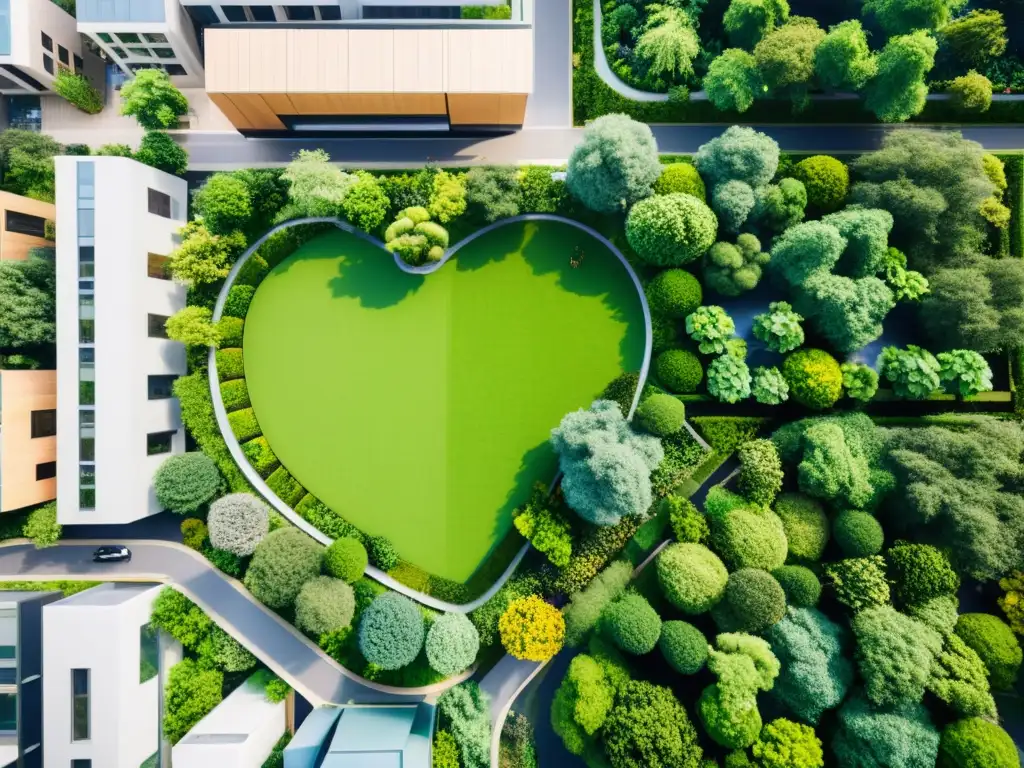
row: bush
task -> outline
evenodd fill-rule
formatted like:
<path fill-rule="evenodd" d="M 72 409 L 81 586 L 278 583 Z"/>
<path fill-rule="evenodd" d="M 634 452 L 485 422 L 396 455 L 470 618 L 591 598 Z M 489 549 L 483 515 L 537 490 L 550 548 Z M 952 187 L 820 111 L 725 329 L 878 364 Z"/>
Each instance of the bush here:
<path fill-rule="evenodd" d="M 588 208 L 601 213 L 619 212 L 649 196 L 662 171 L 653 134 L 648 126 L 620 114 L 610 114 L 598 118 L 586 126 L 581 141 L 574 149 L 568 161 L 566 183 L 570 192 Z"/>
<path fill-rule="evenodd" d="M 164 737 L 172 744 L 176 743 L 222 701 L 223 674 L 218 671 L 201 669 L 193 659 L 186 658 L 171 668 L 164 694 L 162 725 Z"/>
<path fill-rule="evenodd" d="M 699 544 L 671 544 L 657 556 L 656 565 L 658 578 L 662 591 L 670 602 L 685 613 L 691 615 L 699 615 L 711 609 L 723 596 L 729 576 L 724 564 L 711 550 Z"/>
<path fill-rule="evenodd" d="M 697 170 L 692 164 L 680 162 L 664 165 L 660 175 L 654 185 L 653 190 L 655 194 L 662 195 L 677 193 L 683 193 L 691 195 L 702 201 L 706 201 L 706 190 L 705 185 Z"/>
<path fill-rule="evenodd" d="M 516 658 L 540 662 L 548 660 L 560 650 L 563 644 L 565 632 L 565 623 L 561 613 L 555 608 L 536 595 L 532 595 L 511 601 L 499 620 L 498 627 L 503 645 L 508 653 Z"/>
<path fill-rule="evenodd" d="M 782 374 L 777 367 L 762 367 L 754 369 L 752 381 L 752 390 L 755 400 L 760 403 L 770 405 L 777 405 L 787 401 L 789 397 L 789 387 Z"/>
<path fill-rule="evenodd" d="M 820 581 L 813 571 L 803 566 L 795 565 L 786 565 L 773 570 L 771 574 L 781 586 L 785 594 L 787 603 L 792 606 L 809 608 L 816 606 L 820 598 L 822 587 Z"/>
<path fill-rule="evenodd" d="M 895 394 L 899 397 L 911 399 L 924 399 L 940 388 L 940 363 L 930 352 L 914 345 L 908 345 L 905 351 L 891 346 L 883 348 L 877 362 L 879 374 L 889 380 Z"/>
<path fill-rule="evenodd" d="M 879 378 L 877 373 L 867 365 L 855 363 L 842 363 L 841 368 L 843 379 L 843 386 L 848 397 L 864 402 L 870 401 L 875 395 L 877 391 Z"/>
<path fill-rule="evenodd" d="M 741 749 L 754 743 L 761 728 L 761 720 L 756 698 L 759 691 L 771 689 L 780 670 L 780 666 L 768 643 L 760 638 L 744 634 L 720 634 L 715 641 L 715 649 L 709 651 L 708 667 L 718 679 L 717 683 L 705 689 L 698 703 L 698 710 L 709 736 L 719 744 L 728 748 Z"/>
<path fill-rule="evenodd" d="M 659 354 L 655 361 L 655 373 L 659 382 L 668 389 L 677 394 L 690 394 L 695 393 L 703 378 L 703 369 L 699 360 L 692 352 L 682 349 L 671 349 Z"/>
<path fill-rule="evenodd" d="M 463 614 L 446 613 L 436 618 L 427 633 L 425 647 L 427 659 L 431 668 L 440 674 L 450 676 L 460 673 L 474 662 L 480 645 L 478 632 L 470 620 Z"/>
<path fill-rule="evenodd" d="M 646 285 L 645 292 L 651 313 L 681 319 L 695 311 L 701 304 L 703 296 L 700 282 L 691 273 L 681 269 L 668 269 L 659 273 Z"/>
<path fill-rule="evenodd" d="M 441 721 L 446 723 L 460 749 L 461 763 L 462 768 L 490 768 L 491 719 L 490 698 L 475 681 L 467 681 L 444 692 L 436 699 Z"/>
<path fill-rule="evenodd" d="M 180 528 L 185 546 L 197 551 L 200 551 L 207 536 L 208 530 L 206 525 L 202 520 L 195 518 L 189 518 L 182 522 Z"/>
<path fill-rule="evenodd" d="M 985 112 L 990 108 L 992 101 L 992 84 L 989 79 L 975 70 L 971 70 L 965 74 L 954 78 L 947 89 L 954 107 L 964 112 L 973 112 L 980 113 Z"/>
<path fill-rule="evenodd" d="M 270 608 L 281 609 L 291 606 L 305 583 L 320 574 L 323 548 L 307 535 L 295 528 L 282 528 L 267 534 L 257 546 L 244 579 L 245 585 L 258 600 Z"/>
<path fill-rule="evenodd" d="M 252 214 L 251 201 L 248 188 L 243 181 L 230 173 L 215 173 L 193 194 L 192 203 L 194 214 L 201 219 L 211 232 L 218 234 L 226 234 L 246 227 Z"/>
<path fill-rule="evenodd" d="M 791 305 L 786 302 L 770 302 L 769 311 L 755 316 L 752 330 L 754 336 L 765 343 L 768 349 L 782 353 L 789 352 L 803 344 L 805 337 L 803 329 L 800 323 L 804 320 L 803 316 L 793 311 Z"/>
<path fill-rule="evenodd" d="M 459 759 L 459 749 L 453 736 L 447 731 L 442 729 L 436 731 L 434 735 L 432 754 L 432 768 L 460 768 Z"/>
<path fill-rule="evenodd" d="M 330 632 L 348 627 L 351 623 L 355 609 L 355 598 L 351 586 L 343 581 L 326 576 L 317 576 L 306 582 L 302 587 L 295 600 L 295 622 L 297 627 L 315 638 Z"/>
<path fill-rule="evenodd" d="M 699 350 L 705 354 L 719 355 L 728 351 L 728 342 L 733 337 L 735 330 L 735 323 L 719 305 L 700 306 L 692 313 L 686 317 L 686 330 L 693 340 L 697 341 Z"/>
<path fill-rule="evenodd" d="M 882 526 L 871 514 L 858 510 L 848 510 L 841 513 L 835 520 L 833 526 L 833 537 L 845 556 L 852 558 L 860 558 L 880 554 L 884 543 L 884 532 Z"/>
<path fill-rule="evenodd" d="M 261 436 L 242 444 L 242 450 L 250 464 L 261 476 L 265 478 L 281 465 L 265 437 Z"/>
<path fill-rule="evenodd" d="M 694 164 L 706 180 L 713 186 L 728 180 L 736 179 L 755 187 L 763 186 L 769 183 L 775 175 L 779 165 L 779 149 L 777 143 L 767 135 L 746 127 L 732 126 L 718 136 L 700 147 L 694 159 Z"/>
<path fill-rule="evenodd" d="M 218 349 L 215 358 L 219 380 L 223 382 L 244 377 L 243 351 L 239 348 Z"/>
<path fill-rule="evenodd" d="M 767 510 L 756 510 L 741 508 L 711 519 L 711 544 L 727 565 L 734 569 L 745 568 L 756 568 L 771 570 L 784 564 L 787 553 L 787 540 L 783 524 L 777 515 Z"/>
<path fill-rule="evenodd" d="M 244 321 L 242 319 L 233 317 L 222 317 L 217 326 L 222 344 L 226 347 L 241 347 L 243 342 Z"/>
<path fill-rule="evenodd" d="M 220 384 L 221 397 L 226 410 L 230 412 L 250 407 L 251 404 L 245 379 L 237 379 Z"/>
<path fill-rule="evenodd" d="M 682 428 L 685 418 L 685 407 L 678 399 L 670 395 L 658 393 L 650 396 L 641 402 L 636 412 L 635 418 L 643 429 L 652 434 L 659 437 L 665 437 L 676 433 Z"/>
<path fill-rule="evenodd" d="M 134 160 L 167 173 L 178 176 L 183 176 L 188 168 L 188 153 L 170 135 L 162 131 L 147 131 L 142 138 L 138 149 L 134 155 Z"/>
<path fill-rule="evenodd" d="M 960 584 L 960 579 L 943 553 L 931 545 L 899 542 L 888 550 L 887 557 L 890 581 L 897 601 L 902 605 L 922 604 L 936 597 L 955 594 Z"/>
<path fill-rule="evenodd" d="M 789 386 L 792 397 L 798 402 L 806 407 L 818 410 L 832 407 L 842 394 L 842 373 L 838 362 L 828 353 L 818 349 L 803 349 L 788 355 L 783 364 L 782 372 Z"/>
<path fill-rule="evenodd" d="M 839 727 L 832 745 L 840 768 L 862 768 L 866 766 L 900 766 L 904 768 L 934 768 L 939 744 L 939 737 L 926 707 L 917 703 L 900 709 L 875 709 L 862 694 L 857 694 L 849 699 L 839 711 Z"/>
<path fill-rule="evenodd" d="M 821 742 L 811 727 L 782 718 L 778 718 L 765 726 L 756 742 L 752 745 L 752 754 L 762 768 L 824 768 L 824 759 Z"/>
<path fill-rule="evenodd" d="M 636 594 L 628 594 L 613 602 L 602 616 L 602 623 L 608 635 L 621 650 L 634 655 L 642 655 L 651 652 L 657 644 L 661 631 L 661 619 L 645 598 Z"/>
<path fill-rule="evenodd" d="M 700 199 L 689 195 L 679 193 L 648 198 L 637 203 L 628 214 L 626 225 L 626 235 L 630 245 L 642 260 L 654 266 L 675 267 L 697 260 L 714 242 L 718 225 L 716 216 Z"/>
<path fill-rule="evenodd" d="M 489 223 L 502 219 L 518 215 L 522 202 L 522 197 L 518 179 L 518 170 L 512 167 L 492 166 L 477 166 L 469 170 L 466 176 L 467 199 L 474 209 Z"/>
<path fill-rule="evenodd" d="M 683 707 L 668 688 L 656 686 L 647 681 L 630 681 L 625 683 L 618 692 L 614 706 L 609 713 L 602 730 L 605 753 L 613 768 L 650 768 L 654 766 L 696 766 L 701 754 L 696 731 Z"/>
<path fill-rule="evenodd" d="M 347 220 L 357 227 L 367 232 L 374 232 L 385 220 L 390 203 L 376 178 L 367 172 L 359 172 L 357 182 L 349 188 L 342 202 L 342 210 Z"/>
<path fill-rule="evenodd" d="M 324 554 L 323 567 L 328 574 L 351 584 L 362 578 L 368 564 L 368 553 L 360 541 L 354 538 L 343 537 L 335 540 L 326 550 Z"/>
<path fill-rule="evenodd" d="M 842 206 L 849 190 L 849 171 L 841 161 L 827 155 L 817 155 L 803 159 L 792 168 L 792 176 L 804 184 L 807 193 L 808 205 L 822 214 L 836 211 Z"/>
<path fill-rule="evenodd" d="M 56 502 L 51 502 L 31 512 L 24 524 L 23 535 L 33 541 L 35 548 L 40 549 L 55 545 L 60 539 L 62 535 L 62 527 L 57 521 L 57 515 Z"/>
<path fill-rule="evenodd" d="M 1024 574 L 1020 571 L 1013 571 L 1010 575 L 1000 580 L 999 585 L 1005 591 L 1004 595 L 998 598 L 998 604 L 1006 615 L 1009 624 L 1015 634 L 1024 634 L 1024 600 L 1021 599 L 1024 592 Z"/>
<path fill-rule="evenodd" d="M 979 613 L 962 614 L 957 621 L 954 632 L 971 648 L 977 653 L 988 670 L 990 683 L 993 690 L 1004 691 L 1011 690 L 1016 683 L 1017 674 L 1022 662 L 1022 650 L 1011 629 L 996 616 Z"/>
<path fill-rule="evenodd" d="M 575 647 L 581 644 L 588 634 L 597 624 L 604 609 L 623 593 L 632 576 L 633 568 L 628 562 L 619 560 L 612 563 L 602 571 L 581 591 L 573 594 L 569 603 L 563 610 L 565 625 L 565 643 L 571 647 Z"/>
<path fill-rule="evenodd" d="M 552 178 L 553 168 L 541 166 L 528 166 L 522 173 L 520 184 L 522 199 L 522 211 L 529 213 L 556 213 L 563 209 L 567 201 L 568 193 L 564 182 Z"/>
<path fill-rule="evenodd" d="M 574 754 L 583 755 L 595 749 L 596 733 L 604 722 L 614 702 L 614 683 L 605 675 L 605 665 L 593 656 L 579 653 L 570 663 L 568 670 L 556 692 L 551 705 L 551 725 L 556 734 L 560 736 L 567 750 Z"/>
<path fill-rule="evenodd" d="M 725 354 L 714 359 L 708 367 L 707 376 L 707 386 L 708 392 L 722 402 L 735 403 L 750 396 L 751 392 L 751 377 L 748 366 L 742 359 L 731 354 Z"/>
<path fill-rule="evenodd" d="M 399 561 L 399 557 L 393 544 L 386 536 L 371 536 L 367 543 L 369 562 L 376 567 L 385 572 L 390 571 L 398 565 Z"/>
<path fill-rule="evenodd" d="M 233 434 L 239 442 L 244 442 L 262 434 L 253 409 L 251 408 L 244 409 L 228 413 L 228 421 Z"/>
<path fill-rule="evenodd" d="M 224 486 L 224 481 L 212 460 L 201 452 L 191 452 L 170 457 L 161 464 L 154 477 L 154 485 L 157 500 L 161 507 L 178 514 L 188 514 L 195 513 L 221 493 Z"/>
<path fill-rule="evenodd" d="M 824 571 L 835 594 L 837 600 L 857 612 L 865 608 L 887 604 L 890 598 L 890 591 L 885 572 L 885 564 L 882 556 L 873 556 L 847 559 L 826 565 Z"/>
<path fill-rule="evenodd" d="M 757 439 L 746 442 L 740 446 L 737 457 L 740 465 L 740 473 L 737 483 L 740 493 L 751 502 L 763 506 L 771 505 L 782 486 L 783 474 L 781 463 L 776 446 L 769 440 Z"/>
<path fill-rule="evenodd" d="M 776 502 L 775 511 L 782 521 L 788 544 L 789 555 L 798 560 L 815 562 L 820 560 L 829 539 L 829 522 L 819 502 L 803 494 L 790 493 L 782 495 Z"/>
<path fill-rule="evenodd" d="M 942 640 L 940 635 L 922 623 L 898 612 L 889 605 L 867 607 L 855 615 L 851 624 L 857 643 L 857 663 L 867 696 L 877 707 L 898 706 L 921 703 L 931 668 L 942 647 Z"/>
<path fill-rule="evenodd" d="M 754 568 L 741 568 L 729 575 L 723 598 L 712 610 L 712 615 L 721 632 L 744 632 L 757 634 L 765 631 L 782 619 L 786 611 L 786 598 L 783 589 L 771 574 L 766 571 Z"/>
<path fill-rule="evenodd" d="M 207 666 L 202 662 L 206 661 L 211 665 L 225 672 L 245 672 L 256 666 L 258 660 L 249 651 L 230 635 L 214 623 L 208 638 L 202 645 L 199 652 L 201 666 Z"/>
<path fill-rule="evenodd" d="M 938 765 L 942 768 L 1020 768 L 1020 759 L 1016 745 L 1008 733 L 1000 727 L 979 717 L 972 717 L 953 722 L 942 731 L 939 747 Z"/>
<path fill-rule="evenodd" d="M 269 533 L 269 510 L 262 500 L 251 494 L 239 493 L 225 496 L 214 502 L 209 509 L 208 520 L 210 542 L 213 547 L 242 556 L 252 555 L 258 544 Z"/>
<path fill-rule="evenodd" d="M 287 470 L 284 466 L 278 466 L 266 480 L 268 487 L 287 505 L 294 508 L 299 501 L 306 495 L 306 491 L 301 485 Z"/>
<path fill-rule="evenodd" d="M 103 101 L 100 92 L 94 88 L 88 79 L 81 74 L 77 74 L 66 68 L 60 66 L 52 84 L 53 91 L 78 109 L 88 114 L 98 114 L 103 108 Z"/>
<path fill-rule="evenodd" d="M 408 598 L 397 593 L 388 592 L 378 596 L 362 614 L 359 625 L 358 642 L 360 651 L 368 662 L 387 670 L 396 670 L 413 663 L 423 646 L 425 633 L 423 616 L 418 606 Z"/>
<path fill-rule="evenodd" d="M 205 543 L 202 549 L 202 554 L 216 567 L 226 574 L 235 578 L 243 578 L 246 569 L 244 560 L 239 556 L 229 552 L 214 548 Z"/>
<path fill-rule="evenodd" d="M 248 309 L 256 290 L 253 286 L 236 284 L 230 288 L 224 306 L 223 313 L 225 316 L 245 319 Z"/>
<path fill-rule="evenodd" d="M 698 510 L 688 499 L 673 495 L 669 495 L 662 500 L 661 504 L 668 509 L 669 520 L 676 542 L 685 543 L 706 544 L 710 534 L 708 523 L 704 514 Z"/>
<path fill-rule="evenodd" d="M 708 643 L 702 632 L 690 623 L 682 621 L 667 621 L 662 624 L 658 646 L 669 665 L 679 673 L 685 675 L 697 674 L 705 665 L 708 654 Z"/>

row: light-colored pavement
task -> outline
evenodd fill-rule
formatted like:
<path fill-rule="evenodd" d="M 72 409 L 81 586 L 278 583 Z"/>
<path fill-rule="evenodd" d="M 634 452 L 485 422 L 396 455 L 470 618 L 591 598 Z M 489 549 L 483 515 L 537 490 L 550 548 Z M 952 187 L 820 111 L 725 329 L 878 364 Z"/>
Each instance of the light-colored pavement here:
<path fill-rule="evenodd" d="M 564 128 L 572 125 L 572 7 L 571 0 L 538 0 L 534 5 L 534 89 L 528 100 L 525 121 L 525 128 Z"/>

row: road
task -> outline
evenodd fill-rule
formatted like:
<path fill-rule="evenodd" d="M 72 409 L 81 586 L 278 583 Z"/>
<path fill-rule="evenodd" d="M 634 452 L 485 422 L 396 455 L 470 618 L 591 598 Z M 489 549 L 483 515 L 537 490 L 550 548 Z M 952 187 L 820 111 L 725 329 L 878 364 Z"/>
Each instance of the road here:
<path fill-rule="evenodd" d="M 70 543 L 36 551 L 30 543 L 0 546 L 0 580 L 44 579 L 169 582 L 192 599 L 221 626 L 315 706 L 330 703 L 399 703 L 420 701 L 424 696 L 400 694 L 370 687 L 331 660 L 296 630 L 256 601 L 239 584 L 210 565 L 201 555 L 177 544 L 127 540 L 123 542 L 131 548 L 134 559 L 129 563 L 107 564 L 92 563 L 91 556 L 95 543 Z"/>
<path fill-rule="evenodd" d="M 434 161 L 447 166 L 491 164 L 562 163 L 567 159 L 582 136 L 582 128 L 527 128 L 503 136 L 379 137 L 309 138 L 246 138 L 234 133 L 201 133 L 181 134 L 177 137 L 190 153 L 190 171 L 211 171 L 242 167 L 279 166 L 286 164 L 298 149 L 323 148 L 338 163 L 365 168 L 406 168 Z M 756 129 L 774 137 L 783 151 L 858 152 L 877 148 L 886 134 L 913 126 L 850 125 L 754 125 Z M 725 129 L 723 125 L 656 125 L 652 127 L 662 153 L 690 153 Z M 962 127 L 965 137 L 978 141 L 991 150 L 1024 149 L 1024 126 L 992 126 Z"/>

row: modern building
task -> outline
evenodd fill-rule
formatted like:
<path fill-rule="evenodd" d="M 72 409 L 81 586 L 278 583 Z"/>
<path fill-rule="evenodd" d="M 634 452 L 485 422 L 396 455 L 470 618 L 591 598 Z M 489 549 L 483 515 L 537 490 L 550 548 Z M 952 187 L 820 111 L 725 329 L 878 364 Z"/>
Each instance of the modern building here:
<path fill-rule="evenodd" d="M 298 729 L 284 752 L 284 768 L 428 768 L 431 764 L 431 749 L 435 720 L 435 706 L 426 702 L 409 705 L 350 705 L 342 707 L 323 707 L 312 711 Z"/>
<path fill-rule="evenodd" d="M 0 0 L 0 94 L 36 94 L 50 90 L 58 68 L 62 66 L 76 72 L 85 72 L 82 45 L 75 18 L 50 0 Z"/>
<path fill-rule="evenodd" d="M 471 0 L 421 0 L 320 0 L 315 5 L 307 0 L 248 0 L 243 4 L 225 4 L 208 0 L 180 0 L 196 23 L 205 26 L 220 23 L 312 22 L 349 21 L 365 19 L 461 19 L 463 6 L 509 6 L 509 0 L 482 0 L 478 3 Z M 522 21 L 522 7 L 524 0 L 512 0 L 508 17 Z"/>
<path fill-rule="evenodd" d="M 54 246 L 52 240 L 47 238 L 47 221 L 55 222 L 55 208 L 53 204 L 40 201 L 6 192 L 0 191 L 0 260 L 26 259 L 32 248 Z"/>
<path fill-rule="evenodd" d="M 186 450 L 178 403 L 172 392 L 173 381 L 187 371 L 184 345 L 167 339 L 165 321 L 185 305 L 186 289 L 170 280 L 167 265 L 187 216 L 187 182 L 125 157 L 56 157 L 57 242 L 56 269 L 57 338 L 58 520 L 63 524 L 131 522 L 159 512 L 152 481 L 155 471 L 167 457 Z"/>
<path fill-rule="evenodd" d="M 270 702 L 266 699 L 265 676 L 258 671 L 230 694 L 196 725 L 172 748 L 172 765 L 176 768 L 253 768 L 263 764 L 286 729 L 286 701 Z"/>
<path fill-rule="evenodd" d="M 182 659 L 181 646 L 149 624 L 153 602 L 163 587 L 159 585 L 106 583 L 50 604 L 43 609 L 43 697 L 46 713 L 43 741 L 47 768 L 150 768 L 169 763 L 169 749 L 162 743 L 161 730 L 162 697 L 168 669 Z"/>
<path fill-rule="evenodd" d="M 61 598 L 60 592 L 32 592 L 12 591 L 0 593 L 0 766 L 17 766 L 21 768 L 42 768 L 51 764 L 43 761 L 43 665 L 42 615 L 43 607 Z"/>
<path fill-rule="evenodd" d="M 0 514 L 51 501 L 56 497 L 57 448 L 56 437 L 57 430 L 56 399 L 57 378 L 55 371 L 37 370 L 0 370 Z"/>

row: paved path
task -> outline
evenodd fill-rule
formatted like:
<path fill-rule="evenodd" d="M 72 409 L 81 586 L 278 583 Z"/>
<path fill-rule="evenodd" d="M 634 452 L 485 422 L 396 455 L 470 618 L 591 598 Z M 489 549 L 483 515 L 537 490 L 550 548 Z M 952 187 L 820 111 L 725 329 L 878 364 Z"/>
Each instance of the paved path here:
<path fill-rule="evenodd" d="M 572 0 L 538 0 L 534 5 L 534 89 L 528 99 L 525 120 L 525 128 L 563 128 L 572 126 Z"/>

